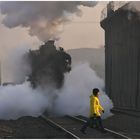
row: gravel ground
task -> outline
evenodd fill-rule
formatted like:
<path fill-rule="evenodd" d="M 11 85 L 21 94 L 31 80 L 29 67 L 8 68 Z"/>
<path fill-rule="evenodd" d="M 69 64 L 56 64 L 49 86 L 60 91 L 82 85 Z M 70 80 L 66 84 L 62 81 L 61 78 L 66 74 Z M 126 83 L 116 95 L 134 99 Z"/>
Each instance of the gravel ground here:
<path fill-rule="evenodd" d="M 58 129 L 54 128 L 41 118 L 39 116 L 38 118 L 32 117 L 22 117 L 16 120 L 0 120 L 0 138 L 11 138 L 18 139 L 33 138 L 31 139 L 48 138 L 65 138 L 65 133 Z"/>

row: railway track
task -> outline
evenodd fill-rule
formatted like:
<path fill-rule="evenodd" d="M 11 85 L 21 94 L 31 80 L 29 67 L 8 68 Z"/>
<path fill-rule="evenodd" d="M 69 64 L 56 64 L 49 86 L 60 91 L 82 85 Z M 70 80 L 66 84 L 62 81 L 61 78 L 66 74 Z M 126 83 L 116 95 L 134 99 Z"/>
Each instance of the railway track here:
<path fill-rule="evenodd" d="M 61 130 L 62 131 L 64 131 L 66 135 L 65 134 L 66 138 L 83 139 L 91 138 L 93 139 L 97 138 L 96 139 L 100 138 L 101 140 L 101 138 L 106 139 L 130 139 L 130 138 L 124 135 L 109 129 L 105 128 L 105 131 L 106 129 L 107 133 L 102 133 L 98 131 L 97 130 L 92 128 L 88 128 L 87 134 L 83 134 L 79 131 L 84 122 L 86 122 L 86 120 L 82 118 L 76 117 L 71 116 L 67 115 L 63 117 L 47 117 L 44 115 L 40 116 L 48 123 L 54 127 Z"/>
<path fill-rule="evenodd" d="M 132 139 L 120 133 L 114 131 L 107 128 L 105 128 L 106 131 L 111 134 L 115 136 L 116 136 L 121 139 L 121 138 L 124 139 Z M 72 119 L 77 120 L 77 121 L 85 123 L 86 121 L 86 120 L 79 117 L 70 116 L 66 116 Z"/>
<path fill-rule="evenodd" d="M 72 138 L 76 139 L 80 139 L 80 138 L 68 130 L 63 127 L 63 126 L 58 123 L 59 122 L 54 121 L 54 117 L 52 120 L 52 118 L 48 118 L 44 115 L 40 116 L 46 121 L 48 122 L 46 123 L 48 123 L 57 129 L 61 129 L 60 130 L 65 132 L 66 134 L 65 135 L 66 137 L 64 138 L 71 138 L 72 140 Z M 56 118 L 55 119 L 56 121 Z M 58 118 L 57 117 L 57 119 L 58 119 Z"/>

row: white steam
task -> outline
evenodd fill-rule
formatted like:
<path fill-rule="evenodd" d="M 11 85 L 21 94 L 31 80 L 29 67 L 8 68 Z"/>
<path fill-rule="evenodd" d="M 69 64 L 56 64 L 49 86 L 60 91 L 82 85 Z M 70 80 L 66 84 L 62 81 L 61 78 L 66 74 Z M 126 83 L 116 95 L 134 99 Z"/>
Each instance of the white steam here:
<path fill-rule="evenodd" d="M 103 114 L 104 119 L 106 117 L 107 117 L 111 115 L 110 110 L 113 107 L 112 102 L 108 97 L 103 91 L 104 87 L 104 84 L 103 80 L 98 77 L 95 72 L 90 67 L 88 63 L 84 63 L 86 64 L 81 64 L 73 68 L 71 73 L 66 75 L 65 80 L 64 86 L 61 91 L 56 102 L 56 106 L 55 106 L 58 113 L 63 114 L 76 115 L 80 115 L 89 116 L 89 108 L 90 98 L 89 98 L 92 93 L 93 88 L 99 88 L 100 90 L 100 97 L 101 103 L 105 110 L 105 114 Z"/>
<path fill-rule="evenodd" d="M 109 111 L 112 107 L 112 103 L 105 93 L 103 93 L 102 89 L 104 88 L 104 84 L 103 82 L 89 66 L 88 64 L 82 64 L 75 66 L 69 74 L 66 74 L 65 79 L 64 87 L 60 90 L 53 90 L 47 89 L 44 91 L 40 89 L 33 90 L 28 82 L 24 82 L 23 84 L 13 86 L 11 85 L 5 86 L 1 86 L 0 89 L 0 119 L 16 119 L 22 116 L 38 116 L 42 114 L 46 109 L 58 115 L 63 115 L 67 114 L 74 115 L 83 115 L 88 116 L 89 114 L 89 97 L 92 93 L 92 89 L 96 87 L 100 89 L 101 93 L 100 99 L 105 111 L 104 117 L 107 117 L 111 115 L 110 111 Z"/>
<path fill-rule="evenodd" d="M 89 97 L 92 93 L 92 89 L 96 87 L 100 89 L 101 93 L 100 99 L 105 111 L 104 117 L 111 115 L 110 111 L 109 111 L 112 106 L 112 102 L 102 90 L 104 89 L 104 83 L 89 66 L 88 64 L 80 64 L 74 66 L 71 72 L 66 74 L 63 89 L 58 90 L 51 88 L 44 89 L 38 88 L 35 90 L 31 88 L 29 82 L 25 81 L 24 83 L 17 85 L 0 86 L 0 119 L 16 119 L 23 116 L 38 116 L 42 114 L 46 109 L 57 115 L 63 115 L 67 114 L 74 115 L 82 115 L 89 116 Z M 81 5 L 91 7 L 95 6 L 98 2 L 76 1 L 33 1 L 8 1 L 6 2 L 0 2 L 0 8 L 1 12 L 4 16 L 3 20 L 3 24 L 8 27 L 12 28 L 20 26 L 29 29 L 29 34 L 38 37 L 41 41 L 45 41 L 57 38 L 59 33 L 62 32 L 64 24 L 70 21 L 70 16 L 75 13 L 78 17 L 82 14 L 80 8 Z M 15 83 L 20 83 L 24 81 L 25 77 L 30 71 L 30 67 L 26 63 L 22 56 L 27 49 L 23 50 L 20 47 L 19 50 L 15 52 L 10 56 L 8 54 L 8 60 L 7 65 L 5 73 L 10 74 L 9 78 L 6 80 Z"/>
<path fill-rule="evenodd" d="M 47 39 L 52 39 L 57 38 L 58 34 L 62 32 L 64 24 L 70 20 L 69 16 L 72 14 L 76 14 L 77 16 L 81 16 L 81 11 L 79 7 L 81 5 L 91 7 L 95 6 L 98 3 L 94 1 L 89 2 L 79 1 L 41 1 L 43 2 L 37 1 L 33 1 L 35 2 L 29 1 L 13 1 L 9 2 L 1 2 L 0 5 L 1 13 L 5 16 L 3 20 L 3 24 L 9 28 L 13 28 L 19 26 L 25 27 L 29 28 L 29 34 L 37 36 L 40 40 L 45 41 L 49 40 Z"/>
<path fill-rule="evenodd" d="M 14 85 L 2 86 L 0 88 L 0 119 L 16 119 L 22 116 L 37 116 L 41 115 L 43 111 L 44 111 L 48 104 L 47 100 L 48 99 L 43 97 L 46 97 L 37 90 L 33 90 L 30 86 L 28 82 L 23 83 L 25 84 L 18 85 L 12 86 Z"/>
<path fill-rule="evenodd" d="M 27 57 L 25 54 L 29 51 L 29 47 L 28 47 L 24 45 L 22 45 L 22 46 L 10 49 L 9 50 L 3 58 L 2 61 L 2 72 L 1 70 L 2 74 L 2 82 L 10 82 L 14 83 L 19 84 L 23 83 L 25 81 L 25 77 L 30 74 L 31 70 L 31 69 L 28 62 Z"/>

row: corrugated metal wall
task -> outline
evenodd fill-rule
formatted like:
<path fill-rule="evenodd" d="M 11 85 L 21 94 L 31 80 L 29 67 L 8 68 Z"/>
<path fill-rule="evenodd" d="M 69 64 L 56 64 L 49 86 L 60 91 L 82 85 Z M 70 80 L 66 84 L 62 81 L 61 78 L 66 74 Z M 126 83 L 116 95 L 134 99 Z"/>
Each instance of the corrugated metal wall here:
<path fill-rule="evenodd" d="M 140 40 L 140 22 L 137 17 L 136 14 L 132 15 L 132 19 L 130 20 L 129 21 L 127 17 L 128 13 L 123 11 L 121 12 L 117 15 L 112 17 L 112 18 L 106 20 L 106 23 L 103 25 L 105 30 L 105 53 L 106 79 L 105 77 L 106 85 L 106 91 L 109 96 L 110 96 L 114 103 L 115 107 L 122 108 L 136 109 L 140 109 Z"/>

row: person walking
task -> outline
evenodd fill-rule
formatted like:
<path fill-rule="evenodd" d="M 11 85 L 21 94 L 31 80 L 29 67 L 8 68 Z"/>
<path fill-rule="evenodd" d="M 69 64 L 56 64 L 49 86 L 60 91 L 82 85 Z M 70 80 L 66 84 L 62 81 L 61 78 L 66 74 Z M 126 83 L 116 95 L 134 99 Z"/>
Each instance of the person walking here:
<path fill-rule="evenodd" d="M 94 88 L 93 91 L 93 93 L 90 97 L 90 116 L 86 123 L 84 124 L 80 130 L 82 133 L 86 134 L 86 130 L 88 126 L 95 127 L 93 128 L 97 128 L 102 132 L 106 132 L 103 126 L 101 116 L 101 112 L 104 113 L 104 109 L 103 108 L 100 104 L 99 97 L 98 99 L 99 95 L 99 90 L 98 88 Z"/>

